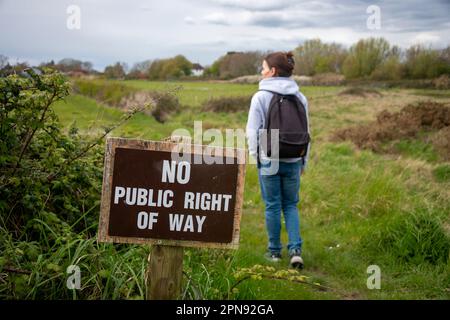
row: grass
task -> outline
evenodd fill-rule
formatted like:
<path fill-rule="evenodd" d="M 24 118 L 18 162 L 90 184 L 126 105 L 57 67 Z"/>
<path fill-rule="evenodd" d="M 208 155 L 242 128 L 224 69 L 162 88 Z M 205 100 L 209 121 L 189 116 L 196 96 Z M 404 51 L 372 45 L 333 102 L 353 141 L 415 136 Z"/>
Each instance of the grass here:
<path fill-rule="evenodd" d="M 439 165 L 434 169 L 433 170 L 433 174 L 435 178 L 438 182 L 450 182 L 450 165 L 448 164 L 442 164 L 444 165 Z"/>
<path fill-rule="evenodd" d="M 396 151 L 403 155 L 404 155 L 419 159 L 422 159 L 429 162 L 437 162 L 440 158 L 439 154 L 437 153 L 431 145 L 419 140 L 415 139 L 416 140 L 408 139 L 409 140 L 404 139 L 396 143 L 394 147 L 395 147 Z"/>
<path fill-rule="evenodd" d="M 450 193 L 447 163 L 437 164 L 432 150 L 418 142 L 402 142 L 397 146 L 405 157 L 399 158 L 356 149 L 351 143 L 332 143 L 327 140 L 333 130 L 351 125 L 372 121 L 378 112 L 387 108 L 393 112 L 411 102 L 421 99 L 417 94 L 429 95 L 427 90 L 383 90 L 381 97 L 350 97 L 337 95 L 343 88 L 333 87 L 306 87 L 303 91 L 309 99 L 313 145 L 308 169 L 301 178 L 300 205 L 301 227 L 306 267 L 301 273 L 313 281 L 333 289 L 326 291 L 288 280 L 248 279 L 234 287 L 237 281 L 234 275 L 238 270 L 256 265 L 271 265 L 278 271 L 288 268 L 286 250 L 281 263 L 272 265 L 263 259 L 267 241 L 264 219 L 264 206 L 261 199 L 255 165 L 247 166 L 240 246 L 237 251 L 186 249 L 184 260 L 184 281 L 183 298 L 191 299 L 450 299 L 450 264 L 448 255 L 450 239 Z M 13 275 L 18 295 L 10 298 L 144 299 L 145 260 L 150 249 L 146 246 L 101 244 L 80 234 L 45 253 L 36 250 L 33 264 L 23 266 L 33 271 L 28 275 Z M 193 133 L 193 120 L 202 120 L 204 128 L 246 128 L 247 110 L 232 113 L 200 112 L 201 105 L 211 97 L 230 96 L 251 96 L 257 89 L 257 85 L 197 82 L 166 82 L 124 81 L 125 85 L 138 89 L 159 90 L 180 86 L 179 99 L 185 110 L 171 116 L 169 121 L 163 124 L 144 114 L 139 114 L 115 131 L 111 135 L 156 140 L 169 136 L 176 128 L 184 128 Z M 68 129 L 73 123 L 88 135 L 98 135 L 104 127 L 119 120 L 123 112 L 79 95 L 73 95 L 54 106 L 63 126 Z M 65 288 L 65 267 L 74 263 L 80 266 L 82 274 L 82 290 L 73 292 Z M 368 265 L 377 264 L 382 272 L 381 290 L 369 290 L 366 285 Z M 34 252 L 29 248 L 17 248 L 12 239 L 1 239 L 7 250 L 18 251 L 16 265 L 21 265 L 21 257 Z M 283 226 L 282 241 L 286 244 L 286 232 Z M 9 291 L 0 286 L 0 297 Z M 447 91 L 438 98 L 449 100 Z M 42 225 L 42 232 L 52 232 Z"/>

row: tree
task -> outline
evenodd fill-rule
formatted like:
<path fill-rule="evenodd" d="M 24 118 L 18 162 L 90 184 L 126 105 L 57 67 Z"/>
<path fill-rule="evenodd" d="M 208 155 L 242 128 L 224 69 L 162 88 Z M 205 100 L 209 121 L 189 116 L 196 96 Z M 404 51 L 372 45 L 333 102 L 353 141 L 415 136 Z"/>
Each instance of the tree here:
<path fill-rule="evenodd" d="M 210 75 L 217 76 L 223 79 L 227 79 L 234 78 L 241 76 L 249 75 L 253 75 L 258 73 L 258 69 L 261 65 L 264 55 L 262 52 L 256 51 L 250 52 L 229 52 L 214 62 L 212 66 L 207 69 L 206 75 Z"/>
<path fill-rule="evenodd" d="M 371 78 L 375 80 L 398 80 L 404 77 L 405 73 L 404 71 L 404 67 L 401 61 L 402 57 L 402 52 L 400 48 L 395 45 L 391 50 L 389 56 L 379 65 L 375 69 L 371 74 Z"/>
<path fill-rule="evenodd" d="M 76 72 L 91 73 L 93 70 L 93 66 L 91 62 L 87 61 L 83 61 L 71 58 L 65 58 L 61 60 L 55 65 L 55 66 L 57 70 L 67 73 L 68 72 Z"/>
<path fill-rule="evenodd" d="M 324 43 L 319 39 L 305 41 L 305 42 L 294 50 L 294 59 L 296 63 L 294 70 L 295 74 L 311 76 L 320 73 L 340 73 L 342 69 L 342 65 L 347 53 L 345 49 L 340 44 L 334 43 Z"/>
<path fill-rule="evenodd" d="M 38 66 L 41 68 L 45 67 L 50 68 L 55 68 L 56 66 L 55 62 L 53 61 L 55 60 L 52 60 L 48 62 L 43 62 Z"/>
<path fill-rule="evenodd" d="M 447 48 L 441 50 L 440 56 L 443 61 L 449 66 L 450 66 L 450 46 L 447 46 Z"/>
<path fill-rule="evenodd" d="M 10 75 L 23 73 L 26 69 L 30 68 L 29 64 L 26 62 L 19 62 L 14 65 L 9 64 L 9 62 L 7 62 L 5 66 L 4 64 L 4 67 L 0 69 L 0 77 L 4 77 Z"/>
<path fill-rule="evenodd" d="M 122 79 L 124 78 L 126 73 L 125 71 L 127 67 L 125 63 L 117 62 L 113 65 L 107 66 L 104 71 L 104 74 L 106 78 L 111 79 Z"/>
<path fill-rule="evenodd" d="M 58 70 L 63 71 L 61 72 L 77 71 L 81 71 L 81 69 L 82 61 L 70 58 L 65 58 L 61 60 L 60 60 L 57 65 Z"/>
<path fill-rule="evenodd" d="M 191 75 L 192 63 L 182 55 L 178 55 L 172 59 L 168 59 L 163 66 L 162 70 L 161 71 L 162 75 L 165 79 L 178 78 L 183 76 L 187 76 Z"/>
<path fill-rule="evenodd" d="M 93 64 L 91 62 L 87 61 L 83 61 L 81 64 L 81 68 L 84 72 L 85 71 L 89 73 L 93 71 Z"/>
<path fill-rule="evenodd" d="M 184 76 L 188 76 L 191 74 L 192 64 L 189 60 L 182 55 L 178 55 L 174 57 L 167 59 L 155 60 L 151 65 L 148 72 L 148 76 L 150 80 L 165 80 L 183 77 Z"/>
<path fill-rule="evenodd" d="M 406 56 L 405 67 L 407 75 L 411 78 L 417 79 L 424 78 L 435 78 L 442 74 L 450 73 L 449 58 L 449 48 L 440 51 L 435 49 L 427 48 L 421 45 L 416 45 L 410 47 L 406 52 Z"/>
<path fill-rule="evenodd" d="M 150 68 L 152 64 L 152 60 L 146 60 L 144 61 L 135 63 L 126 77 L 128 79 L 146 79 Z"/>
<path fill-rule="evenodd" d="M 218 59 L 210 66 L 205 68 L 204 73 L 205 76 L 210 77 L 219 77 L 220 73 L 219 67 L 220 69 L 220 64 L 221 60 L 219 59 Z"/>
<path fill-rule="evenodd" d="M 343 69 L 344 74 L 348 79 L 357 78 L 370 77 L 376 68 L 380 66 L 388 57 L 395 53 L 391 50 L 390 45 L 384 38 L 370 38 L 368 39 L 362 39 L 350 48 L 349 53 L 344 62 Z"/>

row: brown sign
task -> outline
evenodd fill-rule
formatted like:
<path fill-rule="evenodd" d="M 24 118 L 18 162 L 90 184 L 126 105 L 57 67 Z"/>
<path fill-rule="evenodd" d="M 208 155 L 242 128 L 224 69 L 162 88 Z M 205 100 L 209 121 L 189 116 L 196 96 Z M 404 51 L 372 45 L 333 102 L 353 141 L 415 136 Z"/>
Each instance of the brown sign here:
<path fill-rule="evenodd" d="M 108 138 L 106 148 L 101 213 L 99 228 L 99 240 L 107 242 L 146 243 L 203 247 L 237 248 L 239 240 L 239 228 L 243 194 L 243 186 L 245 171 L 245 154 L 243 149 L 231 149 L 166 142 L 147 141 L 116 138 Z M 183 153 L 171 153 L 181 147 Z M 204 156 L 211 157 L 206 162 Z"/>

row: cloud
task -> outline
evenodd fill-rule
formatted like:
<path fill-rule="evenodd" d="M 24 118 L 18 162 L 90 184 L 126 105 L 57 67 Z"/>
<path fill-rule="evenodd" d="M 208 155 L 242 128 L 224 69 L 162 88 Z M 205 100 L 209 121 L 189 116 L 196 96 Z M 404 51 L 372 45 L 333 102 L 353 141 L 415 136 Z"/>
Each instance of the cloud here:
<path fill-rule="evenodd" d="M 366 11 L 369 6 L 375 3 L 372 1 L 354 0 L 338 3 L 326 0 L 306 1 L 302 2 L 294 1 L 248 1 L 226 0 L 214 0 L 223 10 L 216 10 L 213 14 L 205 16 L 203 20 L 208 23 L 234 26 L 260 26 L 270 28 L 297 28 L 312 27 L 321 28 L 328 27 L 333 28 L 337 27 L 342 28 L 348 27 L 354 30 L 366 31 L 367 27 L 366 22 L 370 15 Z M 448 17 L 445 13 L 450 11 L 450 2 L 440 1 L 429 1 L 425 4 L 418 0 L 410 0 L 409 2 L 395 1 L 384 2 L 379 5 L 381 13 L 381 26 L 391 32 L 411 32 L 430 31 L 440 28 L 448 28 Z"/>
<path fill-rule="evenodd" d="M 258 12 L 242 11 L 232 14 L 228 14 L 224 12 L 214 12 L 204 16 L 201 20 L 207 24 L 211 24 L 229 26 L 258 26 L 270 28 L 275 27 L 285 27 L 289 28 L 294 27 L 304 27 L 313 25 L 308 19 L 299 19 L 297 15 L 292 15 L 292 14 L 280 11 L 264 12 Z"/>
<path fill-rule="evenodd" d="M 412 40 L 413 43 L 425 44 L 430 43 L 438 43 L 441 41 L 441 37 L 438 35 L 434 33 L 424 32 L 417 34 Z"/>
<path fill-rule="evenodd" d="M 248 0 L 244 1 L 238 0 L 214 0 L 212 1 L 222 6 L 236 9 L 241 10 L 262 11 L 266 11 L 286 9 L 294 5 L 298 1 L 288 0 Z"/>
<path fill-rule="evenodd" d="M 154 10 L 149 6 L 147 5 L 142 5 L 141 7 L 140 5 L 140 10 L 145 11 L 150 11 Z"/>
<path fill-rule="evenodd" d="M 257 13 L 253 13 L 247 17 L 243 22 L 247 25 L 251 25 L 267 27 L 293 28 L 297 28 L 310 27 L 316 24 L 309 18 L 303 14 L 297 14 L 294 12 L 285 12 L 279 11 L 277 12 Z"/>
<path fill-rule="evenodd" d="M 388 1 L 356 0 L 339 1 L 325 0 L 249 0 L 245 1 L 231 0 L 167 0 L 153 3 L 146 0 L 134 0 L 130 2 L 119 0 L 58 0 L 29 1 L 25 0 L 0 0 L 0 30 L 8 30 L 0 33 L 0 53 L 13 57 L 35 61 L 57 60 L 68 57 L 92 61 L 98 70 L 116 61 L 126 61 L 131 65 L 137 61 L 168 57 L 181 54 L 204 65 L 209 64 L 228 51 L 265 50 L 292 50 L 306 39 L 319 38 L 327 42 L 337 42 L 349 46 L 360 39 L 374 36 L 384 37 L 393 44 L 405 47 L 417 43 L 428 43 L 436 47 L 445 47 L 450 44 L 450 23 L 448 17 L 450 10 L 450 0 L 411 0 L 407 1 L 395 0 Z M 81 30 L 71 31 L 66 28 L 67 6 L 74 3 L 81 7 Z M 369 16 L 366 12 L 367 7 L 373 4 L 379 5 L 381 10 L 381 30 L 368 30 L 366 23 Z"/>
<path fill-rule="evenodd" d="M 184 18 L 184 22 L 187 24 L 194 25 L 195 23 L 194 17 L 193 19 L 191 16 L 187 16 Z"/>
<path fill-rule="evenodd" d="M 234 19 L 233 18 L 228 16 L 224 13 L 218 12 L 214 12 L 204 16 L 202 20 L 206 22 L 211 24 L 224 25 L 231 25 Z"/>

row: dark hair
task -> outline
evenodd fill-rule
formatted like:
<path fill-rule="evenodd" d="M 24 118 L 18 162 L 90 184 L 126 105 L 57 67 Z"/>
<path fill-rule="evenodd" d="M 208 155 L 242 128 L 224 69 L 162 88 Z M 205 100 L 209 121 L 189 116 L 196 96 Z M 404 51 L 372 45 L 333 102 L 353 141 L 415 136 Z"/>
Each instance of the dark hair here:
<path fill-rule="evenodd" d="M 275 52 L 267 55 L 264 60 L 268 63 L 269 68 L 275 67 L 276 71 L 276 76 L 283 77 L 291 77 L 295 64 L 292 52 Z"/>

